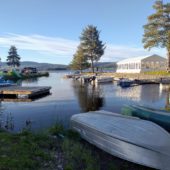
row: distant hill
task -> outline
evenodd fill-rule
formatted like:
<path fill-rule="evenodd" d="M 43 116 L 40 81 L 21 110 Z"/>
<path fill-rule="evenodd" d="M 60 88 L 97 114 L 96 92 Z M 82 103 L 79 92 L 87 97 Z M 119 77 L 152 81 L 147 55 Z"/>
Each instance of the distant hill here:
<path fill-rule="evenodd" d="M 25 67 L 35 67 L 39 70 L 65 70 L 69 67 L 67 65 L 59 64 L 42 63 L 41 63 L 30 61 L 24 61 L 22 62 L 21 63 L 20 69 L 21 67 L 21 69 Z M 1 62 L 1 68 L 4 69 L 8 67 L 6 63 L 7 62 Z"/>
<path fill-rule="evenodd" d="M 21 63 L 20 69 L 21 67 L 21 69 L 25 67 L 35 67 L 39 70 L 65 70 L 69 69 L 68 65 L 58 64 L 45 63 L 41 63 L 30 61 L 24 61 L 22 62 Z M 114 70 L 116 69 L 116 62 L 96 62 L 98 63 L 94 63 L 94 67 L 96 67 L 106 69 L 110 68 Z M 1 64 L 0 69 L 4 69 L 8 67 L 6 63 L 7 62 L 1 62 Z"/>
<path fill-rule="evenodd" d="M 116 62 L 98 62 L 93 65 L 96 67 L 110 68 L 112 67 L 115 68 L 116 66 Z"/>

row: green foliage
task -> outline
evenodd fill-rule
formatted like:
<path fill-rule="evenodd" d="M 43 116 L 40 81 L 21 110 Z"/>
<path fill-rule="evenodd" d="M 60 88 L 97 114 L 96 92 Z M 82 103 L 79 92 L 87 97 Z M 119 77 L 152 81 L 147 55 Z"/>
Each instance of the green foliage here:
<path fill-rule="evenodd" d="M 21 77 L 17 77 L 17 76 L 9 72 L 10 73 L 4 74 L 3 75 L 4 79 L 9 80 L 15 80 L 13 81 L 21 79 L 23 80 L 26 79 L 36 78 L 45 76 L 48 77 L 49 76 L 49 72 L 43 72 L 35 73 L 25 74 L 21 74 Z"/>
<path fill-rule="evenodd" d="M 144 72 L 145 75 L 159 75 L 166 76 L 170 76 L 170 73 L 165 71 L 151 71 L 147 72 Z"/>
<path fill-rule="evenodd" d="M 11 46 L 8 53 L 7 60 L 7 65 L 10 66 L 16 67 L 20 66 L 20 57 L 17 52 L 17 48 L 15 46 Z"/>
<path fill-rule="evenodd" d="M 12 134 L 5 132 L 0 132 L 0 169 L 15 169 L 19 170 L 26 169 L 26 170 L 31 169 L 31 170 L 38 169 L 44 161 L 46 161 L 50 160 L 50 155 L 45 152 L 45 148 L 42 148 L 37 142 L 36 143 L 37 139 L 36 135 L 34 135 L 28 132 L 24 132 L 20 134 Z M 43 138 L 43 143 L 47 142 L 49 141 L 44 139 L 46 138 Z M 40 139 L 38 139 L 39 142 L 40 140 Z M 42 141 L 42 137 L 41 140 Z"/>
<path fill-rule="evenodd" d="M 50 135 L 48 132 L 34 133 L 25 129 L 21 133 L 15 134 L 3 131 L 0 131 L 0 170 L 43 170 L 47 169 L 52 170 L 56 169 L 73 170 L 94 170 L 105 169 L 112 170 L 121 169 L 125 170 L 134 169 L 142 170 L 143 168 L 135 164 L 136 168 L 130 163 L 118 159 L 113 157 L 102 151 L 85 141 L 81 139 L 78 133 L 74 131 L 64 129 L 62 125 L 57 124 L 50 130 Z M 61 134 L 65 137 L 59 138 L 55 136 Z M 144 168 L 148 170 L 150 168 Z M 54 134 L 53 137 L 51 134 Z"/>
<path fill-rule="evenodd" d="M 86 58 L 86 59 L 91 61 L 91 65 L 93 73 L 94 73 L 94 61 L 99 61 L 102 55 L 104 54 L 105 46 L 99 38 L 99 36 L 100 32 L 96 29 L 98 28 L 92 25 L 88 25 L 83 31 L 80 38 L 81 44 L 81 48 L 83 49 L 83 53 Z"/>
<path fill-rule="evenodd" d="M 76 52 L 73 57 L 73 59 L 70 65 L 70 68 L 74 70 L 80 70 L 82 73 L 82 70 L 88 68 L 89 66 L 89 64 L 86 57 L 84 56 L 83 49 L 82 50 L 81 45 L 79 45 Z"/>
<path fill-rule="evenodd" d="M 154 10 L 155 8 L 155 13 L 149 16 L 148 18 L 148 22 L 145 26 L 144 24 L 144 34 L 143 38 L 144 48 L 146 48 L 150 49 L 153 47 L 164 47 L 167 49 L 168 53 L 168 67 L 170 70 L 170 3 L 168 3 L 164 4 L 162 0 L 157 0 L 153 6 Z"/>
<path fill-rule="evenodd" d="M 93 152 L 86 146 L 81 143 L 81 142 L 73 140 L 65 139 L 62 145 L 62 147 L 66 160 L 65 170 L 99 170 L 99 164 L 96 163 L 100 160 L 99 159 L 97 155 L 93 155 Z"/>
<path fill-rule="evenodd" d="M 49 129 L 49 132 L 50 134 L 55 136 L 64 135 L 65 131 L 64 132 L 64 127 L 60 124 L 55 124 L 54 126 Z"/>
<path fill-rule="evenodd" d="M 78 140 L 76 141 L 80 140 L 80 137 L 79 133 L 70 129 L 66 131 L 66 135 L 69 139 Z"/>

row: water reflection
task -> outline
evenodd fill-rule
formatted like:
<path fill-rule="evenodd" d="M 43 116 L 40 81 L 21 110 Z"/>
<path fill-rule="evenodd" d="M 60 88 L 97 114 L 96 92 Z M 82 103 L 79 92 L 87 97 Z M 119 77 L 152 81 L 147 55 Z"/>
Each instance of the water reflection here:
<path fill-rule="evenodd" d="M 96 86 L 89 85 L 85 85 L 83 84 L 79 81 L 74 81 L 73 86 L 74 91 L 76 96 L 77 96 L 78 101 L 82 111 L 85 112 L 98 110 L 102 107 L 104 102 L 104 98 L 102 96 L 102 92 L 100 88 Z"/>
<path fill-rule="evenodd" d="M 13 121 L 14 125 L 14 131 L 20 131 L 24 127 L 29 125 L 31 120 L 31 129 L 36 130 L 40 130 L 45 129 L 50 127 L 57 122 L 63 122 L 64 126 L 69 127 L 70 117 L 74 114 L 82 112 L 86 112 L 92 110 L 98 110 L 100 109 L 117 113 L 121 113 L 121 108 L 126 104 L 141 104 L 146 106 L 160 109 L 165 108 L 170 109 L 170 88 L 163 88 L 163 90 L 160 90 L 159 85 L 148 85 L 136 86 L 128 88 L 123 89 L 115 84 L 104 84 L 96 87 L 89 85 L 83 85 L 77 81 L 76 82 L 71 79 L 64 79 L 62 78 L 66 72 L 52 72 L 49 77 L 41 77 L 41 78 L 29 81 L 23 81 L 21 86 L 52 86 L 51 92 L 52 94 L 34 101 L 33 102 L 25 101 L 26 102 L 10 100 L 7 102 L 2 101 L 0 104 L 3 108 L 3 114 L 0 114 L 0 123 L 2 120 L 4 126 L 6 125 L 6 121 L 8 116 L 8 123 Z M 12 119 L 10 119 L 9 113 L 12 113 Z"/>
<path fill-rule="evenodd" d="M 168 84 L 160 84 L 160 92 L 165 95 L 166 100 L 165 101 L 165 108 L 166 110 L 170 110 L 170 85 Z"/>
<path fill-rule="evenodd" d="M 167 91 L 166 101 L 165 108 L 166 110 L 170 110 L 170 90 L 168 93 Z"/>
<path fill-rule="evenodd" d="M 27 79 L 22 82 L 26 83 L 37 83 L 38 82 L 38 78 L 34 77 L 36 78 L 33 78 Z"/>
<path fill-rule="evenodd" d="M 159 85 L 154 84 L 156 85 L 144 85 L 136 86 L 128 88 L 123 88 L 119 87 L 115 92 L 116 96 L 118 97 L 125 98 L 129 100 L 131 100 L 137 102 L 141 102 L 143 101 L 151 103 L 154 102 L 161 100 L 159 99 L 162 98 L 162 93 L 160 93 L 159 86 Z"/>

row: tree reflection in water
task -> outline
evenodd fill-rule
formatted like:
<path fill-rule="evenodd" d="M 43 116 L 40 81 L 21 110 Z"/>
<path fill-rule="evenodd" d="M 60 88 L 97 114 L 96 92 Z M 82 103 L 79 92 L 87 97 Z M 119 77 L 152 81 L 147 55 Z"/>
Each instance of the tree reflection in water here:
<path fill-rule="evenodd" d="M 100 88 L 97 86 L 93 86 L 89 84 L 83 84 L 79 81 L 74 81 L 73 83 L 73 87 L 78 100 L 82 111 L 85 112 L 98 110 L 103 106 L 104 100 L 102 96 L 102 92 Z"/>

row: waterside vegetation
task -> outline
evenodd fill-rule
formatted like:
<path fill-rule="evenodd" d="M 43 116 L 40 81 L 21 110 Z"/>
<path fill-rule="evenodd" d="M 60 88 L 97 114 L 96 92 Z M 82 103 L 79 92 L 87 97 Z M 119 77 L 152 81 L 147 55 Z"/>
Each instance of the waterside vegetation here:
<path fill-rule="evenodd" d="M 49 76 L 49 72 L 41 72 L 26 74 L 20 74 L 20 76 L 18 76 L 14 74 L 11 74 L 10 72 L 6 74 L 3 74 L 4 79 L 7 80 L 14 80 L 15 81 L 19 80 L 23 80 L 27 79 L 40 77 L 47 76 L 48 77 Z"/>
<path fill-rule="evenodd" d="M 52 170 L 56 169 L 73 170 L 119 170 L 145 170 L 150 170 L 148 168 L 124 161 L 114 157 L 100 150 L 88 143 L 81 139 L 79 135 L 75 132 L 71 130 L 65 130 L 62 125 L 57 124 L 51 128 L 47 131 L 42 133 L 31 133 L 28 129 L 24 130 L 20 133 L 15 134 L 1 130 L 0 133 L 0 169 L 8 169 L 6 170 L 14 169 L 21 170 L 25 169 L 29 170 L 47 169 Z"/>

